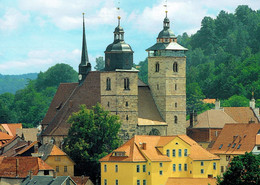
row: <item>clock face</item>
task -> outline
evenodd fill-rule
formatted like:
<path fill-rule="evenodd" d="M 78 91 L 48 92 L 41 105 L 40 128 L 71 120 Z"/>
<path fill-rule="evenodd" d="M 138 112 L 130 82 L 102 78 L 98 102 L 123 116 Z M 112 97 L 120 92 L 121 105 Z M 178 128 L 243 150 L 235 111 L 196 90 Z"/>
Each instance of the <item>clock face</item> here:
<path fill-rule="evenodd" d="M 82 75 L 80 73 L 78 77 L 80 81 L 81 79 L 82 81 Z"/>

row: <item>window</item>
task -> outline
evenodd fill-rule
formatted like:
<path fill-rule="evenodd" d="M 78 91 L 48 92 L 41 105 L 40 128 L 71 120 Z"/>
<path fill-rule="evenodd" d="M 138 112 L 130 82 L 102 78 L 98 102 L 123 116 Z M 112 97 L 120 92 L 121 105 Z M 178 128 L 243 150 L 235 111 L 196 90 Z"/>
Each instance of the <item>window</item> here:
<path fill-rule="evenodd" d="M 146 185 L 146 180 L 143 180 L 143 185 Z"/>
<path fill-rule="evenodd" d="M 141 172 L 140 171 L 140 165 L 137 165 L 136 168 L 137 173 Z"/>
<path fill-rule="evenodd" d="M 177 108 L 177 103 L 175 103 L 175 107 Z"/>
<path fill-rule="evenodd" d="M 44 170 L 44 175 L 49 175 L 49 170 Z"/>
<path fill-rule="evenodd" d="M 232 147 L 233 149 L 235 147 L 236 143 L 234 143 Z"/>
<path fill-rule="evenodd" d="M 169 158 L 170 156 L 170 150 L 167 149 L 166 153 Z"/>
<path fill-rule="evenodd" d="M 106 90 L 111 90 L 111 79 L 109 78 L 107 78 L 106 83 Z"/>
<path fill-rule="evenodd" d="M 176 169 L 176 164 L 173 164 L 173 170 L 175 173 Z"/>
<path fill-rule="evenodd" d="M 187 164 L 184 164 L 184 171 L 187 171 Z"/>
<path fill-rule="evenodd" d="M 59 166 L 56 166 L 56 172 L 59 172 Z"/>
<path fill-rule="evenodd" d="M 116 179 L 115 181 L 115 185 L 118 185 L 118 180 Z"/>
<path fill-rule="evenodd" d="M 60 161 L 61 160 L 60 156 L 55 156 L 55 161 Z"/>
<path fill-rule="evenodd" d="M 184 149 L 184 156 L 185 156 L 189 155 L 187 153 L 187 149 Z"/>
<path fill-rule="evenodd" d="M 160 167 L 163 167 L 163 163 L 160 163 Z"/>
<path fill-rule="evenodd" d="M 107 165 L 104 165 L 104 172 L 107 172 Z"/>
<path fill-rule="evenodd" d="M 157 84 L 157 90 L 159 90 L 159 84 Z"/>
<path fill-rule="evenodd" d="M 130 90 L 129 85 L 129 78 L 124 78 L 124 90 Z"/>
<path fill-rule="evenodd" d="M 118 165 L 115 165 L 115 172 L 118 172 Z"/>
<path fill-rule="evenodd" d="M 181 149 L 177 150 L 179 151 L 178 154 L 179 157 L 183 156 L 182 155 L 182 150 Z"/>
<path fill-rule="evenodd" d="M 201 162 L 201 166 L 204 166 L 204 162 L 202 160 Z"/>
<path fill-rule="evenodd" d="M 257 146 L 257 150 L 260 150 L 260 146 Z"/>
<path fill-rule="evenodd" d="M 177 90 L 177 84 L 175 84 L 175 90 Z"/>
<path fill-rule="evenodd" d="M 222 148 L 223 144 L 221 144 L 219 148 L 220 150 Z"/>
<path fill-rule="evenodd" d="M 146 172 L 146 165 L 143 165 L 143 172 Z"/>
<path fill-rule="evenodd" d="M 107 104 L 108 108 L 110 105 L 109 101 Z"/>
<path fill-rule="evenodd" d="M 161 169 L 159 172 L 160 175 L 163 175 L 163 171 Z"/>
<path fill-rule="evenodd" d="M 224 166 L 221 166 L 221 171 L 223 174 L 224 170 Z"/>
<path fill-rule="evenodd" d="M 178 72 L 178 66 L 177 62 L 174 62 L 173 65 L 173 72 Z"/>
<path fill-rule="evenodd" d="M 137 185 L 140 185 L 140 180 L 137 180 Z"/>
<path fill-rule="evenodd" d="M 240 149 L 241 145 L 240 143 L 237 148 L 238 149 Z"/>
<path fill-rule="evenodd" d="M 128 101 L 126 101 L 126 107 L 128 107 Z"/>
<path fill-rule="evenodd" d="M 231 145 L 231 143 L 229 143 L 228 146 L 229 148 Z"/>
<path fill-rule="evenodd" d="M 216 170 L 216 163 L 214 161 L 213 166 L 213 170 Z"/>
<path fill-rule="evenodd" d="M 104 185 L 107 185 L 107 179 L 104 179 Z"/>
<path fill-rule="evenodd" d="M 179 171 L 182 171 L 182 166 L 183 165 L 179 164 Z"/>
<path fill-rule="evenodd" d="M 64 166 L 64 172 L 67 172 L 67 166 Z"/>
<path fill-rule="evenodd" d="M 228 154 L 226 157 L 226 161 L 229 161 L 230 160 L 230 156 Z"/>
<path fill-rule="evenodd" d="M 173 149 L 172 152 L 172 156 L 175 157 L 176 156 L 175 149 Z"/>
<path fill-rule="evenodd" d="M 201 174 L 204 174 L 204 169 L 201 169 Z"/>
<path fill-rule="evenodd" d="M 157 62 L 155 66 L 155 72 L 159 72 L 159 63 Z"/>
<path fill-rule="evenodd" d="M 174 116 L 174 123 L 177 124 L 178 120 L 177 116 Z"/>
<path fill-rule="evenodd" d="M 127 114 L 126 116 L 126 120 L 129 120 L 129 118 Z"/>

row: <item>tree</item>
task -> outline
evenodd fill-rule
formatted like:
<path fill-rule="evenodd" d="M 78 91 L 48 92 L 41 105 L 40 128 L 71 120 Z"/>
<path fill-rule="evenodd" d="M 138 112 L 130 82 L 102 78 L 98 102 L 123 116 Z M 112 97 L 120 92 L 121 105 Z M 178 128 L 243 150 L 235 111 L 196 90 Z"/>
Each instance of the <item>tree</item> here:
<path fill-rule="evenodd" d="M 118 135 L 121 123 L 118 116 L 109 114 L 109 112 L 104 110 L 104 108 L 98 103 L 91 109 L 87 109 L 85 105 L 81 105 L 79 111 L 73 114 L 69 117 L 68 121 L 71 125 L 67 138 L 65 138 L 65 152 L 73 159 L 76 164 L 75 169 L 75 173 L 78 175 L 87 175 L 91 177 L 94 182 L 99 178 L 100 174 L 100 168 L 99 159 L 100 159 L 108 154 L 118 147 L 120 146 L 121 142 Z"/>
<path fill-rule="evenodd" d="M 223 174 L 223 179 L 218 178 L 218 185 L 258 185 L 260 182 L 260 167 L 259 169 L 260 161 L 260 156 L 253 155 L 252 153 L 245 153 L 245 155 L 242 155 L 234 157 L 230 164 L 230 166 L 227 171 Z"/>
<path fill-rule="evenodd" d="M 99 57 L 97 58 L 96 59 L 96 66 L 93 68 L 96 69 L 98 71 L 103 70 L 105 67 L 105 62 L 103 58 L 104 57 Z"/>
<path fill-rule="evenodd" d="M 249 101 L 246 97 L 237 95 L 233 95 L 233 96 L 228 99 L 229 100 L 225 100 L 222 102 L 222 106 L 225 107 L 248 107 L 249 105 Z"/>

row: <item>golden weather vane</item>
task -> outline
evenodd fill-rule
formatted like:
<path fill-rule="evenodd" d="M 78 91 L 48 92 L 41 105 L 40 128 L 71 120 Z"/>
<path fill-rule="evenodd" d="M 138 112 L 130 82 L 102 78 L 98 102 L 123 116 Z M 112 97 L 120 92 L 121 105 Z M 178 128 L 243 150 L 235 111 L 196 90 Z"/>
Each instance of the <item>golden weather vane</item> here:
<path fill-rule="evenodd" d="M 168 9 L 167 11 L 168 5 L 167 0 L 165 0 L 165 4 L 163 6 L 165 7 L 165 11 L 166 15 L 167 16 Z"/>

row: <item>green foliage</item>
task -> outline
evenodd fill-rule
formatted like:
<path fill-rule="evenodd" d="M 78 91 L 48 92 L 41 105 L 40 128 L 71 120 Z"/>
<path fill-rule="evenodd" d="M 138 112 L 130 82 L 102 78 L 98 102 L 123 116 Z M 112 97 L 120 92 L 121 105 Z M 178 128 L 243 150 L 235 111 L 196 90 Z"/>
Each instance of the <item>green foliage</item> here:
<path fill-rule="evenodd" d="M 142 61 L 138 64 L 139 68 L 138 70 L 139 70 L 138 76 L 139 78 L 140 79 L 145 83 L 147 84 L 148 82 L 148 58 L 147 58 L 143 61 Z"/>
<path fill-rule="evenodd" d="M 45 72 L 41 72 L 39 73 L 36 81 L 35 84 L 36 89 L 39 91 L 46 89 L 48 87 L 58 87 L 60 83 L 66 83 L 73 82 L 77 82 L 77 73 L 72 67 L 67 64 L 66 64 L 60 63 L 62 64 L 56 64 L 56 65 L 51 67 Z"/>
<path fill-rule="evenodd" d="M 109 114 L 109 112 L 104 110 L 99 103 L 91 109 L 87 109 L 85 105 L 81 105 L 79 111 L 73 114 L 69 117 L 68 122 L 72 125 L 69 131 L 67 138 L 65 138 L 65 152 L 75 161 L 76 165 L 75 170 L 78 175 L 87 175 L 91 177 L 94 181 L 99 178 L 100 172 L 100 167 L 99 160 L 115 149 L 120 146 L 120 140 L 118 134 L 121 124 L 118 116 Z"/>
<path fill-rule="evenodd" d="M 103 58 L 104 57 L 99 57 L 97 58 L 96 59 L 96 66 L 94 68 L 95 70 L 100 71 L 104 69 L 105 67 L 105 62 Z"/>
<path fill-rule="evenodd" d="M 233 96 L 226 100 L 223 100 L 222 103 L 222 107 L 248 107 L 249 105 L 249 99 L 245 98 L 247 97 L 237 95 L 233 95 Z"/>
<path fill-rule="evenodd" d="M 260 157 L 252 154 L 253 153 L 245 153 L 245 155 L 242 155 L 234 157 L 230 164 L 230 166 L 227 171 L 223 175 L 223 179 L 219 178 L 217 184 L 220 185 L 258 185 L 260 182 L 260 167 L 259 169 L 260 163 Z"/>
<path fill-rule="evenodd" d="M 14 94 L 17 90 L 25 88 L 28 82 L 28 80 L 32 80 L 37 78 L 37 73 L 28 73 L 30 74 L 16 75 L 1 75 L 0 73 L 0 94 L 2 94 L 8 92 Z"/>

